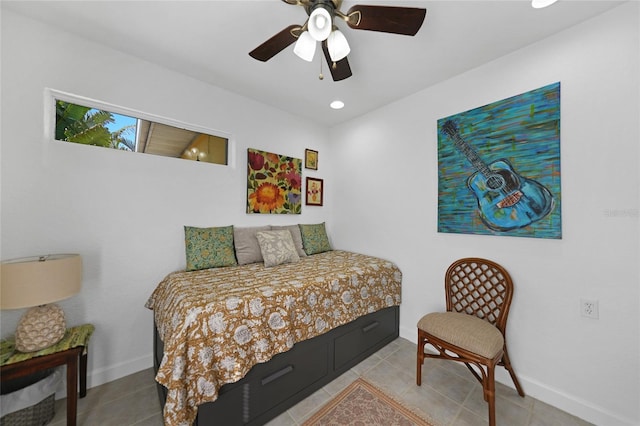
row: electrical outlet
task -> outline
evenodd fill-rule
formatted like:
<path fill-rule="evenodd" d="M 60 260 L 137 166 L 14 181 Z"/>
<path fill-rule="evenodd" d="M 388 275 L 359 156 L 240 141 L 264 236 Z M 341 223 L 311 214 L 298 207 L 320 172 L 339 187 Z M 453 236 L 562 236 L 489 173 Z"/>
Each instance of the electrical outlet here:
<path fill-rule="evenodd" d="M 580 299 L 581 316 L 594 319 L 599 319 L 599 313 L 598 300 L 584 299 Z"/>

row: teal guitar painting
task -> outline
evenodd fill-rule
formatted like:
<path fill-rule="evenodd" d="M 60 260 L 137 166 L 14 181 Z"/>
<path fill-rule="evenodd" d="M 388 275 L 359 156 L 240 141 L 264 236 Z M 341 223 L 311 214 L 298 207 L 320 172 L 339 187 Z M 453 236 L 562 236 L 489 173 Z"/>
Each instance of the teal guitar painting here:
<path fill-rule="evenodd" d="M 437 119 L 438 185 L 438 232 L 464 234 L 555 239 L 562 239 L 562 208 L 560 145 L 560 81 L 481 106 Z"/>
<path fill-rule="evenodd" d="M 486 164 L 482 159 L 460 135 L 454 122 L 450 120 L 444 123 L 443 130 L 453 141 L 455 146 L 468 160 L 476 171 L 467 179 L 467 186 L 473 193 L 477 200 L 478 211 L 482 220 L 487 227 L 495 231 L 507 231 L 527 226 L 545 217 L 553 209 L 554 201 L 552 194 L 548 189 L 536 181 L 519 175 L 505 158 Z"/>

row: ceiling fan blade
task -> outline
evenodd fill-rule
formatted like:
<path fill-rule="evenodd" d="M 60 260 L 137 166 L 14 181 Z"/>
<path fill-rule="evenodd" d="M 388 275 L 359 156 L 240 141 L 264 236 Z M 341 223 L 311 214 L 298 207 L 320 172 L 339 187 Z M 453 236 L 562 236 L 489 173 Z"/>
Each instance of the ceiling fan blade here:
<path fill-rule="evenodd" d="M 421 27 L 426 15 L 426 9 L 420 8 L 385 6 L 356 5 L 351 7 L 346 15 L 348 17 L 347 23 L 351 28 L 414 36 Z"/>
<path fill-rule="evenodd" d="M 326 40 L 322 42 L 322 48 L 325 58 L 330 70 L 332 77 L 334 81 L 339 81 L 343 80 L 352 76 L 351 68 L 346 57 L 335 63 L 331 60 L 327 45 L 327 41 Z"/>
<path fill-rule="evenodd" d="M 294 35 L 295 31 L 302 28 L 298 25 L 291 25 L 284 29 L 254 49 L 248 54 L 253 58 L 264 62 L 267 61 L 297 40 L 297 36 Z"/>

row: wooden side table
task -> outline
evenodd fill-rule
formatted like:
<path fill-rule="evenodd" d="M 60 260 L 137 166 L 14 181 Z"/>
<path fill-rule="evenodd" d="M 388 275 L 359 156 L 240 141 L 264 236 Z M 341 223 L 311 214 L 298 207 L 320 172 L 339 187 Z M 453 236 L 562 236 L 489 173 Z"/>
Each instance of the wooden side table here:
<path fill-rule="evenodd" d="M 67 365 L 67 426 L 76 426 L 78 390 L 78 372 L 79 370 L 80 398 L 86 396 L 87 388 L 87 373 L 88 345 L 90 337 L 94 330 L 94 325 L 86 324 L 76 327 L 69 328 L 61 341 L 50 347 L 39 351 L 29 353 L 13 352 L 12 342 L 8 340 L 2 341 L 2 356 L 0 366 L 0 378 L 2 382 L 29 375 L 39 371 L 63 365 Z"/>

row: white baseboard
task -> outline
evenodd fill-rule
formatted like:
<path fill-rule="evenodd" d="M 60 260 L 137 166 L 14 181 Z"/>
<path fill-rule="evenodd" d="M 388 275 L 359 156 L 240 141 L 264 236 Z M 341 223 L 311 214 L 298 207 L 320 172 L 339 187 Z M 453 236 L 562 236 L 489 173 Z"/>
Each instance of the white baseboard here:
<path fill-rule="evenodd" d="M 596 425 L 603 426 L 637 426 L 637 423 L 630 419 L 623 418 L 592 402 L 586 401 L 542 383 L 532 378 L 517 373 L 520 382 L 527 395 Z M 501 368 L 496 370 L 496 381 L 514 389 L 513 383 L 507 371 Z M 400 337 L 404 338 L 414 343 L 417 343 L 417 331 L 413 328 L 409 329 L 400 327 Z"/>
<path fill-rule="evenodd" d="M 153 359 L 151 355 L 147 356 L 141 357 L 129 361 L 89 371 L 87 375 L 87 388 L 89 389 L 121 378 L 134 373 L 144 370 L 153 366 Z M 66 380 L 62 380 L 60 385 L 56 391 L 56 399 L 66 398 Z"/>
<path fill-rule="evenodd" d="M 603 426 L 637 426 L 637 423 L 630 419 L 626 419 L 619 416 L 596 404 L 576 397 L 537 381 L 529 377 L 518 374 L 518 378 L 526 392 L 529 396 L 546 403 L 596 425 Z M 496 372 L 496 380 L 506 385 L 512 385 L 511 379 L 506 371 L 500 371 L 500 378 Z"/>
<path fill-rule="evenodd" d="M 89 372 L 87 380 L 88 388 L 98 386 L 105 383 L 110 382 L 134 373 L 153 367 L 153 359 L 151 355 L 149 355 L 111 366 L 98 369 Z"/>

